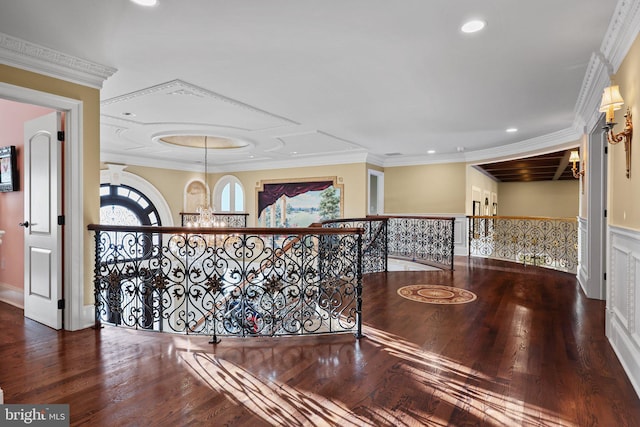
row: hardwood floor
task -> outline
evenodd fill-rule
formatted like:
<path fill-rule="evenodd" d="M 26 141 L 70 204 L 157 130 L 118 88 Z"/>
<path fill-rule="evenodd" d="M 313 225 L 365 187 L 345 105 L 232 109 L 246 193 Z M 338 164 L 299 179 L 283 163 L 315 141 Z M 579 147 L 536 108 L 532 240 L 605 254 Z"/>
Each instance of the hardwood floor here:
<path fill-rule="evenodd" d="M 111 327 L 59 333 L 23 317 L 21 310 L 0 302 L 0 386 L 4 391 L 5 403 L 69 403 L 72 425 L 101 426 L 172 426 L 195 425 L 220 426 L 420 426 L 640 426 L 640 401 L 604 335 L 604 302 L 586 299 L 572 275 L 522 265 L 478 259 L 456 258 L 456 271 L 403 271 L 365 275 L 363 313 L 365 338 L 357 340 L 351 335 L 283 338 L 225 339 L 218 345 L 208 344 L 208 337 L 167 335 Z M 477 294 L 477 301 L 458 305 L 430 305 L 399 297 L 397 288 L 412 284 L 437 284 L 467 289 Z"/>

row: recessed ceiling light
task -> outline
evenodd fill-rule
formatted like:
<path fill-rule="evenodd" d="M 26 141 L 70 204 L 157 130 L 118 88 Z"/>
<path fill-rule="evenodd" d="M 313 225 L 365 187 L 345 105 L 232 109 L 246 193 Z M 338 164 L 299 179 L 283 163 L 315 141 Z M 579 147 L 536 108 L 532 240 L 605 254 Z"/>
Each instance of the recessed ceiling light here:
<path fill-rule="evenodd" d="M 461 30 L 462 32 L 467 33 L 472 33 L 477 32 L 481 30 L 486 27 L 486 22 L 481 20 L 471 20 L 462 25 Z"/>
<path fill-rule="evenodd" d="M 142 6 L 153 6 L 157 5 L 157 0 L 131 0 L 132 2 Z"/>
<path fill-rule="evenodd" d="M 517 128 L 513 127 L 511 128 L 506 129 L 506 132 L 511 133 L 517 132 L 518 130 Z"/>
<path fill-rule="evenodd" d="M 433 150 L 428 150 L 427 153 L 429 154 L 433 154 L 437 151 Z"/>

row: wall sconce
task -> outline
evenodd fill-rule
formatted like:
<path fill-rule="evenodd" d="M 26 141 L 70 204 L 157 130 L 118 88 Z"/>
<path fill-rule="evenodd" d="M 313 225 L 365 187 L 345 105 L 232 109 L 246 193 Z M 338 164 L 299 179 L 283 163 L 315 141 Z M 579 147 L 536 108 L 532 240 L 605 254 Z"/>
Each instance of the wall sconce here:
<path fill-rule="evenodd" d="M 573 163 L 572 170 L 574 178 L 578 179 L 581 177 L 583 177 L 581 184 L 582 188 L 582 194 L 584 194 L 584 180 L 585 170 L 578 171 L 578 169 L 576 165 L 576 163 L 580 162 L 579 152 L 576 150 L 572 150 L 570 154 L 570 156 L 569 161 Z"/>
<path fill-rule="evenodd" d="M 599 111 L 606 113 L 606 124 L 604 128 L 606 132 L 608 142 L 613 145 L 624 142 L 626 161 L 626 176 L 630 179 L 631 161 L 631 145 L 633 132 L 632 117 L 629 107 L 625 115 L 625 126 L 624 130 L 616 134 L 612 131 L 615 125 L 614 118 L 614 111 L 620 109 L 624 103 L 624 101 L 619 91 L 619 85 L 614 85 L 604 89 L 601 105 Z"/>

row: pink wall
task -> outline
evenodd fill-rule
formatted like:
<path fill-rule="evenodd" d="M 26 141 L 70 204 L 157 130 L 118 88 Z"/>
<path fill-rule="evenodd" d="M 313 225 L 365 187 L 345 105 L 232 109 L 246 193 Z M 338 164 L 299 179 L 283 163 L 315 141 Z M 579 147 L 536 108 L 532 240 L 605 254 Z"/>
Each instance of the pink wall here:
<path fill-rule="evenodd" d="M 0 99 L 0 147 L 15 145 L 17 153 L 17 166 L 19 173 L 19 191 L 15 192 L 0 193 L 0 229 L 5 231 L 0 248 L 0 284 L 7 285 L 19 289 L 23 289 L 24 275 L 24 230 L 17 225 L 23 221 L 24 202 L 23 179 L 23 155 L 24 122 L 55 111 L 47 108 Z"/>

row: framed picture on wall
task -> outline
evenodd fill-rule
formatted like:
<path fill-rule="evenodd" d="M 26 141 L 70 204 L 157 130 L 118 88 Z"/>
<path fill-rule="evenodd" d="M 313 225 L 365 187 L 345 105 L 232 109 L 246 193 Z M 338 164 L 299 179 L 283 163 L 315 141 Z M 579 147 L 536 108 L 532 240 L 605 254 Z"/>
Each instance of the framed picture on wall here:
<path fill-rule="evenodd" d="M 18 180 L 17 165 L 16 150 L 15 146 L 0 147 L 0 192 L 9 192 L 18 190 Z"/>
<path fill-rule="evenodd" d="M 306 227 L 313 223 L 331 219 L 343 218 L 344 196 L 344 184 L 339 184 L 337 177 L 323 177 L 321 178 L 306 178 L 282 180 L 262 180 L 257 189 L 258 222 L 260 226 L 269 227 Z"/>

